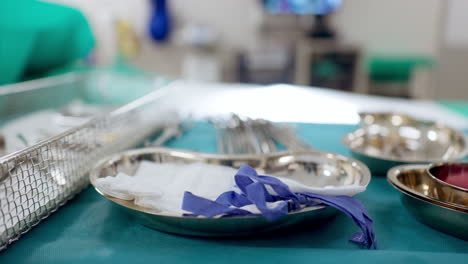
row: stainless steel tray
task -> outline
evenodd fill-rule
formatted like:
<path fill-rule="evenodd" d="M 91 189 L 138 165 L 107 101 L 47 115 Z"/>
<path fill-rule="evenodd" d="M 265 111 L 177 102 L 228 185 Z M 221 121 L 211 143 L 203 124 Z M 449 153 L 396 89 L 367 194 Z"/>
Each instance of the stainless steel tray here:
<path fill-rule="evenodd" d="M 144 114 L 158 110 L 158 105 L 153 103 L 170 91 L 170 87 L 162 87 L 108 114 L 95 118 L 84 124 L 22 150 L 0 157 L 0 250 L 4 249 L 15 240 L 53 212 L 88 185 L 89 181 L 87 175 L 94 162 L 108 155 L 137 145 L 161 127 L 157 121 Z M 20 112 L 29 112 L 40 109 L 45 105 L 58 107 L 78 95 L 78 86 L 82 85 L 87 76 L 82 74 L 68 74 L 54 77 L 1 87 L 0 96 L 2 111 L 2 118 L 16 116 Z M 53 98 L 58 98 L 62 95 L 68 97 L 61 102 L 53 102 Z"/>
<path fill-rule="evenodd" d="M 305 208 L 299 211 L 293 212 L 271 222 L 260 216 L 217 218 L 184 217 L 173 215 L 137 205 L 133 201 L 123 200 L 103 193 L 96 184 L 96 180 L 101 177 L 114 176 L 119 172 L 124 172 L 130 175 L 134 174 L 141 161 L 146 160 L 159 163 L 169 162 L 174 163 L 181 163 L 202 162 L 227 166 L 238 168 L 246 163 L 256 169 L 259 173 L 276 175 L 295 179 L 302 182 L 315 181 L 319 182 L 321 186 L 345 186 L 356 185 L 365 187 L 369 184 L 371 177 L 368 168 L 359 161 L 338 154 L 308 150 L 279 152 L 268 154 L 248 154 L 238 155 L 210 154 L 164 148 L 145 148 L 116 154 L 99 162 L 90 174 L 90 179 L 96 190 L 106 198 L 117 204 L 127 212 L 135 216 L 138 221 L 144 225 L 165 232 L 185 235 L 219 237 L 242 236 L 267 233 L 297 226 L 302 223 L 310 227 L 317 226 L 325 220 L 336 214 L 337 210 L 328 206 L 319 205 Z M 155 180 L 164 175 L 154 175 Z"/>

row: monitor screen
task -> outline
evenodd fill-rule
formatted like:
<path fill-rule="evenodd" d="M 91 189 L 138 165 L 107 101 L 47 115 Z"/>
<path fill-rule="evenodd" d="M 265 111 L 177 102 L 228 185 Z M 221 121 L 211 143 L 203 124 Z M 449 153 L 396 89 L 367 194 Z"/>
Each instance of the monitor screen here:
<path fill-rule="evenodd" d="M 325 15 L 331 13 L 341 5 L 342 0 L 263 0 L 264 5 L 266 9 L 269 13 L 276 14 L 300 14 L 304 15 L 308 14 L 319 15 Z"/>

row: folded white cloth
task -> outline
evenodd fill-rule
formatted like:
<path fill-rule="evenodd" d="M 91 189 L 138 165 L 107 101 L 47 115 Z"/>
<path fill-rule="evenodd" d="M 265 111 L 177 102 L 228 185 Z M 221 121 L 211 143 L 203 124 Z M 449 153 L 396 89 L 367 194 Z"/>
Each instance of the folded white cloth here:
<path fill-rule="evenodd" d="M 98 189 L 108 195 L 125 200 L 134 200 L 135 204 L 140 206 L 157 210 L 170 215 L 181 215 L 187 213 L 181 209 L 183 200 L 184 192 L 188 191 L 194 194 L 214 201 L 221 193 L 228 191 L 238 191 L 234 181 L 234 176 L 238 171 L 233 168 L 224 166 L 201 163 L 182 164 L 170 163 L 157 163 L 146 161 L 142 161 L 134 176 L 130 176 L 121 172 L 114 176 L 110 176 L 97 179 L 95 183 Z M 317 194 L 334 196 L 343 195 L 351 196 L 364 191 L 365 187 L 356 184 L 332 186 L 320 186 L 306 185 L 293 179 L 282 177 L 276 177 L 288 185 L 293 192 L 308 192 Z M 245 209 L 254 213 L 258 213 L 258 209 L 249 204 Z M 275 207 L 274 203 L 268 205 Z"/>
<path fill-rule="evenodd" d="M 100 178 L 96 180 L 97 187 L 106 194 L 125 200 L 135 200 L 135 204 L 142 206 L 180 215 L 184 213 L 181 208 L 184 191 L 189 191 L 206 198 L 211 199 L 216 199 L 218 195 L 225 191 L 233 190 L 235 185 L 233 176 L 238 171 L 230 167 L 213 165 L 201 163 L 184 164 L 164 163 L 160 164 L 146 161 L 143 161 L 134 176 L 129 176 L 123 173 L 120 173 L 114 177 L 110 177 Z"/>

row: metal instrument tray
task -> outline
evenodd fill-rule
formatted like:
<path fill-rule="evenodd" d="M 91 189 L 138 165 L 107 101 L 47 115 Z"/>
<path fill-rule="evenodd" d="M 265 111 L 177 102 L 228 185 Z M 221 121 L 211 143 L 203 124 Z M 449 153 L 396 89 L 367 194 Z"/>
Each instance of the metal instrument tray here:
<path fill-rule="evenodd" d="M 88 174 L 94 162 L 108 155 L 137 145 L 160 128 L 157 122 L 150 122 L 153 117 L 146 115 L 152 111 L 157 111 L 158 104 L 153 104 L 168 91 L 167 87 L 155 89 L 153 84 L 151 92 L 111 112 L 94 118 L 84 124 L 52 137 L 19 151 L 0 157 L 0 251 L 16 240 L 82 190 L 89 183 Z M 46 78 L 0 87 L 0 110 L 2 120 L 7 120 L 32 111 L 63 106 L 75 98 L 89 95 L 82 92 L 90 89 L 86 86 L 90 78 L 89 73 L 71 73 L 58 76 Z M 104 87 L 109 93 L 114 87 Z M 160 80 L 161 87 L 168 83 Z"/>

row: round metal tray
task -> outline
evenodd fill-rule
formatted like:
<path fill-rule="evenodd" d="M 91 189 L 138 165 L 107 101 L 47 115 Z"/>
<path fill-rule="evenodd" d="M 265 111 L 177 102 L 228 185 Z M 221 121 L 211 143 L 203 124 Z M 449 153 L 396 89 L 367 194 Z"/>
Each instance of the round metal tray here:
<path fill-rule="evenodd" d="M 91 172 L 90 179 L 96 190 L 102 195 L 135 216 L 142 224 L 161 231 L 185 235 L 206 236 L 240 236 L 267 233 L 284 228 L 297 226 L 301 223 L 305 224 L 310 228 L 318 225 L 338 212 L 336 209 L 326 206 L 320 206 L 309 207 L 297 212 L 293 212 L 274 221 L 270 222 L 259 216 L 215 218 L 186 217 L 170 215 L 156 210 L 135 205 L 132 201 L 123 200 L 104 194 L 95 184 L 96 179 L 100 177 L 115 176 L 119 171 L 133 176 L 141 160 L 157 162 L 187 163 L 194 162 L 203 162 L 222 165 L 237 168 L 244 164 L 250 165 L 260 173 L 293 178 L 307 184 L 308 179 L 320 182 L 321 185 L 346 185 L 357 184 L 364 187 L 368 185 L 371 177 L 368 168 L 359 161 L 336 154 L 312 151 L 288 152 L 280 152 L 271 154 L 253 155 L 227 155 L 205 154 L 187 151 L 164 148 L 144 148 L 146 149 L 133 150 L 112 156 L 100 162 Z M 162 175 L 155 175 L 156 178 Z"/>

